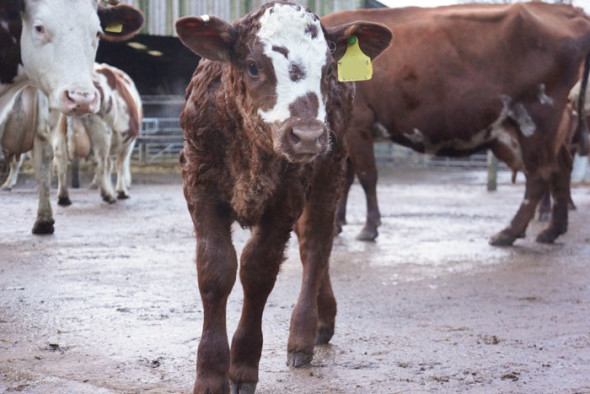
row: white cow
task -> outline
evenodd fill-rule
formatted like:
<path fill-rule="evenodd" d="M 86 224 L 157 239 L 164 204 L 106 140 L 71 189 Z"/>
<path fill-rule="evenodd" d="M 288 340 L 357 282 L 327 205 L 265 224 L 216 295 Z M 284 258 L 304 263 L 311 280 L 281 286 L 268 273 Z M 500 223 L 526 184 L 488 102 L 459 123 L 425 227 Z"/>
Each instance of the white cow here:
<path fill-rule="evenodd" d="M 111 156 L 115 156 L 117 177 L 116 192 L 119 199 L 129 198 L 129 188 L 131 184 L 130 157 L 139 132 L 143 115 L 140 95 L 129 76 L 117 68 L 104 64 L 96 64 L 93 79 L 100 95 L 100 108 L 98 112 L 84 117 L 61 117 L 58 127 L 52 137 L 58 180 L 58 204 L 66 206 L 71 204 L 68 193 L 66 178 L 68 164 L 76 157 L 88 159 L 91 154 L 96 162 L 95 181 L 99 188 L 104 201 L 111 203 L 116 202 L 110 177 L 111 171 Z"/>
<path fill-rule="evenodd" d="M 115 156 L 117 176 L 116 192 L 119 199 L 128 199 L 131 184 L 130 157 L 139 132 L 143 115 L 140 95 L 129 76 L 117 68 L 104 64 L 95 64 L 93 78 L 94 83 L 98 90 L 100 99 L 100 108 L 97 113 L 81 117 L 68 117 L 61 115 L 57 125 L 46 138 L 52 141 L 54 156 L 54 163 L 58 176 L 58 204 L 64 206 L 71 204 L 67 188 L 67 169 L 72 160 L 76 158 L 88 159 L 92 157 L 96 164 L 94 182 L 98 185 L 103 199 L 110 204 L 116 201 L 111 180 L 111 157 Z M 28 87 L 18 95 L 12 111 L 4 124 L 0 124 L 0 129 L 5 128 L 6 132 L 2 142 L 7 151 L 23 151 L 27 147 L 32 147 L 35 133 L 44 133 L 48 110 L 46 97 L 36 89 Z M 16 183 L 18 172 L 24 156 L 12 155 L 8 157 L 10 164 L 10 173 L 2 188 L 11 189 Z"/>
<path fill-rule="evenodd" d="M 4 121 L 18 92 L 27 85 L 38 87 L 48 98 L 49 113 L 47 127 L 57 124 L 59 113 L 70 115 L 80 115 L 97 112 L 99 105 L 99 94 L 92 81 L 93 65 L 99 39 L 119 40 L 129 38 L 143 26 L 143 14 L 131 6 L 102 7 L 94 0 L 1 0 L 0 5 L 0 123 Z M 48 234 L 54 232 L 52 208 L 49 202 L 52 150 L 48 140 L 41 137 L 44 133 L 35 133 L 33 155 L 36 163 L 40 163 L 35 170 L 39 186 L 39 202 L 37 218 L 32 231 L 37 234 Z"/>

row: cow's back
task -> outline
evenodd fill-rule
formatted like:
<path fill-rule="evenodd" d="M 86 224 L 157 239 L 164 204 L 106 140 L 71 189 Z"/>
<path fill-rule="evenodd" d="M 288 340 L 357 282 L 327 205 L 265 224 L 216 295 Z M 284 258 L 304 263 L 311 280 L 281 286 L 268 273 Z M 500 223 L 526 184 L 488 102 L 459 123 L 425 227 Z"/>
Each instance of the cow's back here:
<path fill-rule="evenodd" d="M 336 13 L 323 18 L 324 23 L 331 25 L 346 22 L 350 19 L 364 19 L 385 24 L 394 32 L 394 43 L 374 63 L 375 77 L 370 81 L 358 83 L 357 104 L 369 106 L 377 121 L 388 129 L 393 140 L 421 151 L 443 154 L 470 154 L 482 142 L 473 140 L 474 134 L 489 127 L 500 117 L 505 105 L 504 100 L 536 100 L 541 97 L 556 103 L 566 103 L 569 90 L 578 76 L 578 67 L 590 46 L 590 21 L 581 11 L 569 6 L 534 3 L 507 5 L 477 4 L 432 8 L 383 9 Z M 449 140 L 468 141 L 464 149 L 443 149 L 440 142 Z"/>

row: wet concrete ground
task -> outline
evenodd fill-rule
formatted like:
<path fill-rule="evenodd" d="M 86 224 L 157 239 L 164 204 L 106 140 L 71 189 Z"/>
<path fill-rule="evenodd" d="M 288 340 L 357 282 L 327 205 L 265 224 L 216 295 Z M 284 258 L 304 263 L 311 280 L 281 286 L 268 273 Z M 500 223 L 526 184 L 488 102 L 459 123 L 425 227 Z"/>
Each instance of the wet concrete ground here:
<path fill-rule="evenodd" d="M 352 191 L 348 225 L 335 244 L 331 267 L 334 288 L 339 305 L 336 332 L 331 345 L 318 347 L 311 366 L 294 370 L 286 366 L 286 343 L 291 309 L 297 297 L 301 272 L 294 241 L 265 311 L 264 324 L 265 339 L 258 388 L 259 393 L 535 392 L 590 393 L 590 187 L 574 187 L 572 196 L 579 210 L 570 214 L 570 231 L 554 245 L 537 245 L 533 239 L 543 226 L 533 222 L 525 238 L 509 249 L 490 247 L 487 239 L 508 223 L 523 197 L 522 176 L 516 185 L 509 184 L 509 174 L 501 174 L 498 192 L 486 192 L 484 171 L 383 169 L 379 191 L 383 222 L 377 243 L 363 243 L 353 240 L 364 222 L 364 200 L 358 184 Z M 101 202 L 96 190 L 71 190 L 72 207 L 55 207 L 56 234 L 40 238 L 30 233 L 36 210 L 36 193 L 31 179 L 10 192 L 0 192 L 3 216 L 0 226 L 0 392 L 51 393 L 175 393 L 191 391 L 195 370 L 195 359 L 202 321 L 202 308 L 198 298 L 194 262 L 195 243 L 178 176 L 136 176 L 131 199 L 110 206 Z M 239 317 L 242 289 L 236 284 L 228 306 L 228 326 L 231 335 Z M 244 244 L 248 233 L 236 227 L 234 237 L 239 250 Z"/>

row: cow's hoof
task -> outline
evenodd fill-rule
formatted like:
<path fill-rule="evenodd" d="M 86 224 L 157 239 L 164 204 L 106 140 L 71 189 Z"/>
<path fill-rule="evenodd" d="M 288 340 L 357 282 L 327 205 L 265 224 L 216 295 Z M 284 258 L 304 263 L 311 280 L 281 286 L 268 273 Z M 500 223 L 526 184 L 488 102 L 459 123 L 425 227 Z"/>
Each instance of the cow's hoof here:
<path fill-rule="evenodd" d="M 254 394 L 256 389 L 256 383 L 237 383 L 231 382 L 230 384 L 231 390 L 231 394 Z"/>
<path fill-rule="evenodd" d="M 58 205 L 63 206 L 70 206 L 72 203 L 69 197 L 59 197 L 58 200 Z"/>
<path fill-rule="evenodd" d="M 34 234 L 41 235 L 46 235 L 53 234 L 54 232 L 54 223 L 55 223 L 53 219 L 48 219 L 50 220 L 40 220 L 36 221 L 32 230 L 33 235 Z"/>
<path fill-rule="evenodd" d="M 334 332 L 334 328 L 332 327 L 319 327 L 316 336 L 316 341 L 315 343 L 319 345 L 324 344 L 328 344 L 331 339 L 333 336 Z"/>
<path fill-rule="evenodd" d="M 505 231 L 501 231 L 490 239 L 489 244 L 493 246 L 511 246 L 518 237 L 516 237 L 510 234 Z"/>
<path fill-rule="evenodd" d="M 375 227 L 365 226 L 361 232 L 357 235 L 356 239 L 362 241 L 370 242 L 375 240 L 377 238 L 378 234 L 377 230 Z"/>
<path fill-rule="evenodd" d="M 550 222 L 552 217 L 551 212 L 539 212 L 538 219 L 539 222 Z"/>
<path fill-rule="evenodd" d="M 116 203 L 117 200 L 112 196 L 110 195 L 105 195 L 107 194 L 103 195 L 102 196 L 103 201 L 109 204 L 113 204 Z"/>
<path fill-rule="evenodd" d="M 313 351 L 309 352 L 305 351 L 301 351 L 297 352 L 289 352 L 288 355 L 287 365 L 291 367 L 301 367 L 310 364 L 312 360 L 313 356 Z"/>
<path fill-rule="evenodd" d="M 117 194 L 117 198 L 121 200 L 128 199 L 129 197 L 129 195 L 122 191 L 119 191 Z"/>

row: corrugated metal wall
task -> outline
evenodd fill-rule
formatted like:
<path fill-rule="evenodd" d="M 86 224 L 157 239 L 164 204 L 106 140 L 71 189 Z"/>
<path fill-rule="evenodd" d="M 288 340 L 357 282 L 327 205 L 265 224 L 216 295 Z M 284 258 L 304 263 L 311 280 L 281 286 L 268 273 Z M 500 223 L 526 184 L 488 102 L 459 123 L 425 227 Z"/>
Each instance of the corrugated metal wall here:
<path fill-rule="evenodd" d="M 205 14 L 214 15 L 228 21 L 234 20 L 244 15 L 251 10 L 259 7 L 269 1 L 263 0 L 121 0 L 122 3 L 131 4 L 141 9 L 146 14 L 146 25 L 142 33 L 157 35 L 174 35 L 174 22 L 178 17 L 189 15 L 201 15 Z M 361 8 L 365 4 L 365 0 L 295 0 L 294 2 L 307 6 L 321 16 L 340 10 Z"/>

